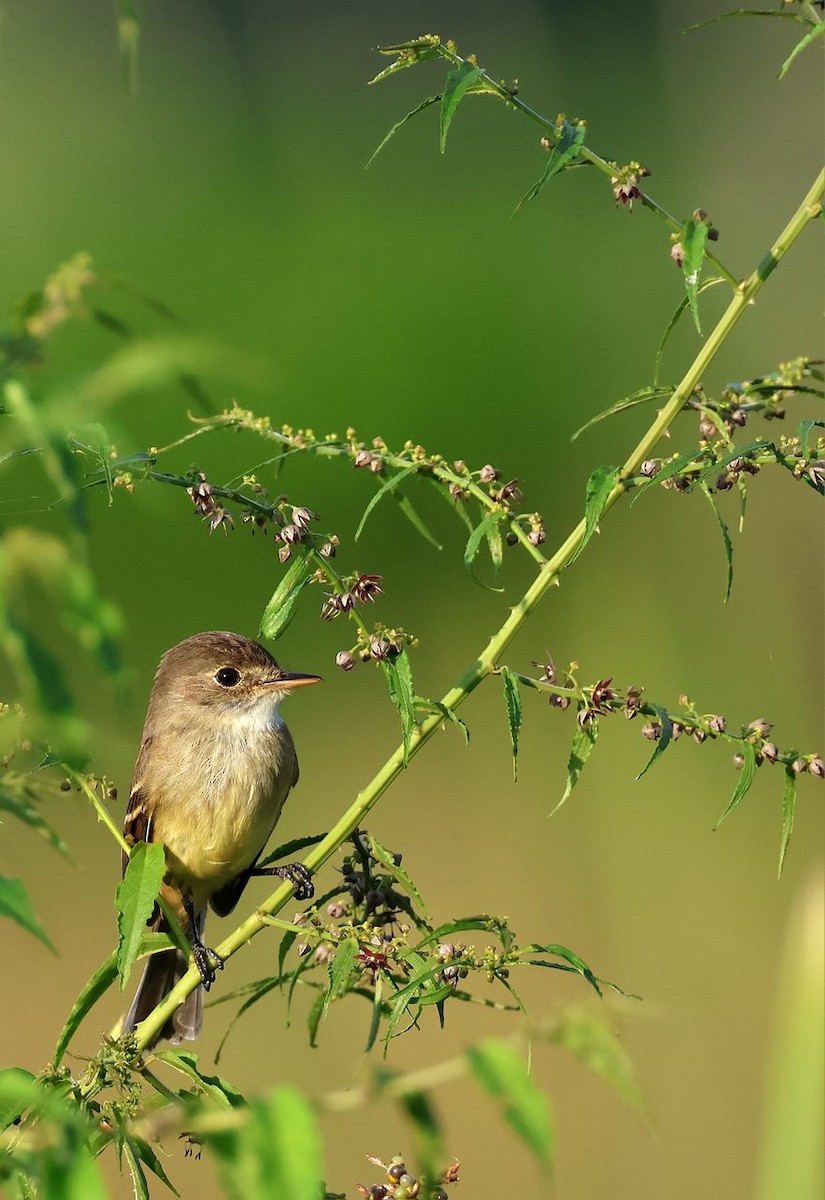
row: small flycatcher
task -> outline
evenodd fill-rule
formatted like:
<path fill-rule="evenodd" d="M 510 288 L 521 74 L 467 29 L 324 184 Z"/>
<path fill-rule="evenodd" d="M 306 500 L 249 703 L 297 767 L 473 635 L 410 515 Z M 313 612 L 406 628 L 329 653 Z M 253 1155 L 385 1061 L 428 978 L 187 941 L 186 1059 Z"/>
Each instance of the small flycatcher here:
<path fill-rule="evenodd" d="M 231 632 L 204 632 L 186 639 L 163 655 L 154 681 L 124 824 L 124 838 L 132 845 L 141 840 L 165 843 L 167 871 L 161 893 L 189 938 L 202 983 L 183 1003 L 159 1033 L 175 1042 L 198 1037 L 202 1024 L 203 998 L 223 964 L 219 956 L 202 942 L 207 904 L 221 917 L 233 911 L 251 875 L 277 875 L 291 880 L 300 899 L 310 898 L 314 889 L 302 864 L 255 868 L 299 773 L 294 743 L 280 713 L 280 703 L 293 689 L 319 682 L 319 676 L 285 672 L 261 645 Z M 125 1030 L 133 1030 L 178 982 L 189 966 L 179 950 L 166 950 L 150 956 L 134 1001 L 124 1021 Z M 169 928 L 158 910 L 151 927 L 161 932 Z"/>

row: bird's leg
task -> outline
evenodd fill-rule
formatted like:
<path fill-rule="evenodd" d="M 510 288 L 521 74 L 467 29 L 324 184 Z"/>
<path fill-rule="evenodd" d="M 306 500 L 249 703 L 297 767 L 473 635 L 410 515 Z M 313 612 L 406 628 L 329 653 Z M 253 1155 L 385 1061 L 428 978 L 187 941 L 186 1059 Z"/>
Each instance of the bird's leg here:
<path fill-rule="evenodd" d="M 248 872 L 249 876 L 276 876 L 289 881 L 293 886 L 296 899 L 305 900 L 312 898 L 315 890 L 311 880 L 310 874 L 303 864 L 297 862 L 273 867 L 251 867 Z"/>
<path fill-rule="evenodd" d="M 199 934 L 192 901 L 190 897 L 184 897 L 184 903 L 190 925 L 189 936 L 191 942 L 194 962 L 200 974 L 202 985 L 205 991 L 209 991 L 216 978 L 216 970 L 223 970 L 224 961 L 218 953 L 205 945 L 202 941 Z"/>

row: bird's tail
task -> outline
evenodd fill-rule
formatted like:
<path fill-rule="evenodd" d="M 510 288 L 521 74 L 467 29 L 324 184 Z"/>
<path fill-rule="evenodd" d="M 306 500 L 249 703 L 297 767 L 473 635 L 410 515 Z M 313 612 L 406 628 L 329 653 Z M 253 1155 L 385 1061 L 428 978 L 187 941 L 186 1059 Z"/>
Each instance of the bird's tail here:
<path fill-rule="evenodd" d="M 123 1031 L 128 1032 L 135 1029 L 176 985 L 188 969 L 189 963 L 183 953 L 175 948 L 154 953 L 148 960 L 132 1004 L 123 1021 Z M 158 1040 L 166 1038 L 175 1046 L 182 1041 L 196 1039 L 201 1030 L 203 1018 L 203 988 L 198 986 L 175 1011 L 147 1048 L 151 1048 Z M 205 912 L 196 914 L 197 933 L 201 934 L 204 924 Z M 162 917 L 157 926 L 158 932 L 168 932 L 168 926 Z"/>

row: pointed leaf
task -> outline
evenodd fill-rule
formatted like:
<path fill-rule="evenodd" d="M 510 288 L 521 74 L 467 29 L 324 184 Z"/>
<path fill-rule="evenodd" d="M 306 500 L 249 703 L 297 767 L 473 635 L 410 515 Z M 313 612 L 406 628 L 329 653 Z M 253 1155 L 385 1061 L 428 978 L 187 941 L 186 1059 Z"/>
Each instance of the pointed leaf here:
<path fill-rule="evenodd" d="M 117 887 L 115 901 L 118 917 L 119 941 L 117 951 L 117 966 L 121 991 L 125 989 L 131 969 L 136 959 L 166 871 L 165 850 L 162 843 L 149 843 L 140 841 L 135 845 L 130 856 L 124 877 Z"/>
<path fill-rule="evenodd" d="M 748 740 L 743 740 L 741 744 L 741 752 L 744 760 L 741 768 L 738 782 L 730 802 L 714 826 L 714 830 L 718 828 L 728 815 L 736 809 L 751 787 L 754 778 L 756 766 L 756 754 L 754 746 Z"/>
<path fill-rule="evenodd" d="M 504 1117 L 542 1164 L 546 1165 L 550 1163 L 554 1145 L 554 1136 L 547 1098 L 532 1080 L 520 1055 L 509 1044 L 491 1039 L 487 1039 L 476 1045 L 469 1047 L 466 1053 L 474 1076 L 488 1093 L 503 1102 Z"/>
<path fill-rule="evenodd" d="M 681 241 L 683 252 L 683 261 L 682 266 L 687 296 L 697 332 L 702 336 L 697 303 L 699 275 L 704 261 L 709 225 L 703 220 L 698 221 L 691 219 L 686 222 L 683 229 Z"/>
<path fill-rule="evenodd" d="M 733 577 L 733 546 L 729 530 L 709 489 L 705 483 L 701 483 L 700 488 L 711 506 L 716 517 L 722 537 L 725 551 L 727 568 L 726 584 L 724 602 L 728 602 L 731 590 Z"/>
<path fill-rule="evenodd" d="M 326 997 L 324 991 L 319 991 L 314 999 L 309 1011 L 307 1019 L 310 1047 L 317 1048 L 317 1034 L 320 1023 L 325 1013 L 326 1003 Z"/>
<path fill-rule="evenodd" d="M 526 202 L 535 198 L 550 179 L 570 165 L 577 156 L 584 143 L 586 129 L 584 123 L 572 124 L 563 118 L 561 129 L 549 154 L 545 168 L 540 178 L 519 201 L 514 211 L 513 217 Z"/>
<path fill-rule="evenodd" d="M 257 1098 L 249 1103 L 248 1119 L 239 1129 L 212 1137 L 217 1153 L 217 1165 L 228 1200 L 318 1200 L 323 1172 L 321 1143 L 314 1116 L 307 1100 L 298 1091 L 280 1087 L 263 1100 Z"/>
<path fill-rule="evenodd" d="M 656 741 L 653 751 L 641 772 L 637 775 L 636 779 L 640 780 L 661 756 L 672 742 L 673 725 L 670 717 L 666 710 L 653 702 L 649 703 L 660 719 L 661 727 L 660 737 Z"/>
<path fill-rule="evenodd" d="M 567 766 L 567 780 L 565 790 L 561 798 L 550 813 L 551 817 L 566 802 L 578 781 L 586 763 L 595 745 L 599 732 L 599 719 L 597 715 L 593 715 L 591 719 L 583 724 L 577 719 Z"/>
<path fill-rule="evenodd" d="M 689 304 L 689 298 L 687 295 L 682 298 L 668 324 L 661 339 L 656 353 L 654 373 L 654 388 L 658 387 L 663 356 L 666 345 L 682 314 Z M 725 282 L 724 277 L 714 276 L 704 280 L 698 285 L 697 295 L 717 284 Z M 671 388 L 665 394 L 670 394 Z"/>
<path fill-rule="evenodd" d="M 576 1059 L 605 1080 L 637 1111 L 644 1114 L 646 1107 L 642 1092 L 635 1078 L 632 1061 L 609 1025 L 592 1012 L 578 1007 L 571 1007 L 564 1010 L 558 1023 L 552 1029 L 548 1036 L 550 1041 L 567 1049 Z"/>
<path fill-rule="evenodd" d="M 188 1051 L 172 1050 L 153 1051 L 153 1057 L 190 1079 L 221 1108 L 225 1110 L 244 1107 L 245 1103 L 243 1095 L 230 1083 L 220 1075 L 206 1075 L 198 1068 L 198 1055 Z"/>
<path fill-rule="evenodd" d="M 786 853 L 793 829 L 794 823 L 796 800 L 796 776 L 792 769 L 786 768 L 784 774 L 783 811 L 782 833 L 778 869 L 778 876 L 781 880 Z"/>
<path fill-rule="evenodd" d="M 0 874 L 0 916 L 8 917 L 37 938 L 56 955 L 56 949 L 43 928 L 35 917 L 31 900 L 21 879 L 6 877 Z"/>
<path fill-rule="evenodd" d="M 448 131 L 457 107 L 468 91 L 481 77 L 484 73 L 482 69 L 474 66 L 467 61 L 449 71 L 441 101 L 440 128 L 440 148 L 442 155 L 445 151 Z"/>
<path fill-rule="evenodd" d="M 609 417 L 644 403 L 659 399 L 667 399 L 671 394 L 673 389 L 647 386 L 617 402 L 593 417 L 575 431 L 571 436 L 571 442 L 575 441 L 583 433 L 596 424 Z"/>
<path fill-rule="evenodd" d="M 260 626 L 260 636 L 274 641 L 283 634 L 293 617 L 300 592 L 310 581 L 314 572 L 313 562 L 308 555 L 302 555 L 293 560 L 289 568 L 278 584 L 263 613 Z"/>
<path fill-rule="evenodd" d="M 410 466 L 390 476 L 373 496 L 367 506 L 363 514 L 354 536 L 354 540 L 358 541 L 370 515 L 381 499 L 396 489 L 404 480 L 417 473 L 417 466 Z"/>
<path fill-rule="evenodd" d="M 408 496 L 395 492 L 395 498 L 402 513 L 425 540 L 439 550 L 443 549 L 442 545 L 428 527 L 413 506 Z"/>
<path fill-rule="evenodd" d="M 539 953 L 550 954 L 561 959 L 574 971 L 582 976 L 601 998 L 602 994 L 600 982 L 588 964 L 578 955 L 563 945 L 557 944 L 542 945 L 538 944 L 532 944 L 521 949 L 521 954 L 532 953 Z"/>
<path fill-rule="evenodd" d="M 501 667 L 499 672 L 503 681 L 504 694 L 513 759 L 513 778 L 515 783 L 517 778 L 519 743 L 519 737 L 523 719 L 523 710 L 518 681 L 508 667 Z"/>
<path fill-rule="evenodd" d="M 407 122 L 430 106 L 441 101 L 442 97 L 439 93 L 433 96 L 428 97 L 408 113 L 400 120 L 394 124 L 375 150 L 366 164 L 365 169 L 369 168 L 372 163 L 388 143 Z"/>
<path fill-rule="evenodd" d="M 473 530 L 466 544 L 464 555 L 464 565 L 475 581 L 481 583 L 473 572 L 473 563 L 483 540 L 488 537 L 488 531 L 499 524 L 507 515 L 501 510 L 495 510 L 488 513 Z"/>
<path fill-rule="evenodd" d="M 354 966 L 356 957 L 360 949 L 357 939 L 353 938 L 347 938 L 338 943 L 334 956 L 330 962 L 328 968 L 329 984 L 323 999 L 319 1020 L 325 1020 L 330 1002 L 343 994 Z"/>
<path fill-rule="evenodd" d="M 819 420 L 804 420 L 799 423 L 798 435 L 800 442 L 801 455 L 806 458 L 810 456 L 810 440 L 811 430 L 816 427 L 825 428 L 825 421 Z"/>
<path fill-rule="evenodd" d="M 117 977 L 117 955 L 113 951 L 87 982 L 79 995 L 59 1036 L 52 1061 L 55 1067 L 59 1066 L 74 1034 L 85 1017 L 94 1005 L 114 982 Z"/>
<path fill-rule="evenodd" d="M 371 834 L 367 838 L 370 851 L 373 856 L 413 899 L 423 915 L 427 915 L 423 900 L 418 890 L 410 876 L 396 860 L 394 855 Z"/>
<path fill-rule="evenodd" d="M 402 728 L 403 742 L 403 760 L 405 767 L 409 760 L 413 734 L 416 728 L 415 707 L 415 694 L 409 657 L 406 648 L 393 657 L 385 659 L 382 664 L 389 688 L 391 698 L 399 713 Z"/>
<path fill-rule="evenodd" d="M 620 468 L 603 466 L 596 469 L 590 476 L 586 489 L 585 520 L 585 530 L 581 541 L 569 560 L 568 565 L 578 557 L 597 529 L 600 520 L 606 508 L 611 495 L 619 479 Z"/>

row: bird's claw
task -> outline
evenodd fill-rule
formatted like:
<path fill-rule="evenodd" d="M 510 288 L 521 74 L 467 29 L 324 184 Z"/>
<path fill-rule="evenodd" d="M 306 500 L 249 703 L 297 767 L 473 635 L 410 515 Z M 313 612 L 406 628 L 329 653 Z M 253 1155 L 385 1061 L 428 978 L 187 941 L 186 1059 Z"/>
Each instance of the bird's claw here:
<path fill-rule="evenodd" d="M 315 891 L 309 871 L 300 863 L 292 863 L 275 868 L 275 874 L 291 883 L 294 889 L 295 897 L 300 901 L 311 899 Z"/>
<path fill-rule="evenodd" d="M 198 941 L 193 946 L 193 959 L 201 977 L 201 983 L 205 991 L 209 991 L 216 978 L 216 970 L 224 970 L 224 960 L 217 952 Z"/>

